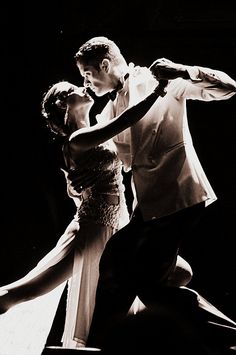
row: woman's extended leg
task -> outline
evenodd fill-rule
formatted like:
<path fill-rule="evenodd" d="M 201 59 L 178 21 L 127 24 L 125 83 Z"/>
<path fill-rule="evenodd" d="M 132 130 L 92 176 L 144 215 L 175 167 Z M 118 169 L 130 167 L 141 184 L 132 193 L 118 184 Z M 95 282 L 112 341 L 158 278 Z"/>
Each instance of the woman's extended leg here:
<path fill-rule="evenodd" d="M 71 276 L 72 272 L 74 257 L 74 251 L 75 237 L 79 229 L 79 224 L 73 220 L 69 225 L 63 235 L 59 240 L 56 246 L 37 264 L 35 268 L 22 278 L 10 284 L 1 287 L 0 292 L 0 314 L 5 312 L 13 306 L 19 303 L 27 301 L 42 295 L 52 290 Z"/>

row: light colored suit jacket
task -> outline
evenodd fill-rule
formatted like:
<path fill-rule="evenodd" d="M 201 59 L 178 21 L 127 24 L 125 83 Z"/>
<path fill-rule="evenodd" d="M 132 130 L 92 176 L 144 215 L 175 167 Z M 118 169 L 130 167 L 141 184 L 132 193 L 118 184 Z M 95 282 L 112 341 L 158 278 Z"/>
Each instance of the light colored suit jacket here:
<path fill-rule="evenodd" d="M 186 99 L 194 99 L 206 101 L 227 99 L 236 93 L 236 83 L 225 73 L 207 68 L 186 66 L 191 79 L 187 80 L 180 78 L 170 81 L 167 87 L 167 94 L 162 98 L 160 96 L 144 117 L 134 125 L 114 137 L 119 156 L 123 161 L 126 169 L 131 168 L 137 201 L 145 220 L 153 219 L 168 215 L 203 201 L 209 204 L 217 199 L 200 163 L 194 148 L 188 124 L 186 106 Z M 147 68 L 130 65 L 130 74 L 116 100 L 108 103 L 100 116 L 102 120 L 111 118 L 120 113 L 126 108 L 138 102 L 150 93 L 157 84 L 155 79 Z"/>

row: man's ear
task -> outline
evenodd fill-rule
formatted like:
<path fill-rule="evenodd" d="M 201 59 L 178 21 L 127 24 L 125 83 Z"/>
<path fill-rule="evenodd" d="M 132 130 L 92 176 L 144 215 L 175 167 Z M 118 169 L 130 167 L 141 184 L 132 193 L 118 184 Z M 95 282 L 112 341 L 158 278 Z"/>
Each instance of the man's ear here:
<path fill-rule="evenodd" d="M 102 67 L 100 68 L 106 72 L 104 73 L 108 73 L 110 69 L 110 61 L 107 59 L 103 59 L 103 60 L 100 66 Z"/>

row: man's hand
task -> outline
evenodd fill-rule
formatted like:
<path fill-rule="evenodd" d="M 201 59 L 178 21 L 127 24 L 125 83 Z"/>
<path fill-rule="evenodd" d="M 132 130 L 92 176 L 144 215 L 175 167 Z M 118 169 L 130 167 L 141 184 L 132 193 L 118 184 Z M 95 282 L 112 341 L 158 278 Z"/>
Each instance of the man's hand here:
<path fill-rule="evenodd" d="M 153 63 L 149 68 L 154 77 L 158 80 L 164 79 L 165 80 L 172 80 L 181 77 L 185 79 L 189 79 L 190 78 L 188 73 L 184 65 L 180 64 L 177 64 L 167 59 L 163 58 L 155 60 Z"/>

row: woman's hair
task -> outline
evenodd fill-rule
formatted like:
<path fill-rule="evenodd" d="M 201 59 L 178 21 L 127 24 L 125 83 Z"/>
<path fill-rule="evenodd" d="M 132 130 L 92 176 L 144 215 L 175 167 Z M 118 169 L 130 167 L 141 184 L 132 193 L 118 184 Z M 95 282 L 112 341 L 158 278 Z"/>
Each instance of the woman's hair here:
<path fill-rule="evenodd" d="M 67 136 L 69 133 L 68 127 L 65 123 L 65 115 L 67 106 L 66 103 L 66 99 L 70 93 L 74 92 L 78 87 L 66 81 L 61 81 L 51 86 L 48 90 L 43 96 L 41 107 L 41 112 L 46 121 L 48 127 L 55 135 L 60 136 Z"/>
<path fill-rule="evenodd" d="M 100 37 L 95 37 L 89 40 L 82 45 L 77 52 L 75 56 L 76 63 L 79 63 L 85 66 L 88 65 L 93 67 L 99 71 L 100 69 L 99 65 L 103 59 L 109 59 L 114 65 L 127 64 L 123 56 L 120 51 L 119 47 L 111 40 L 103 36 L 98 36 Z"/>

